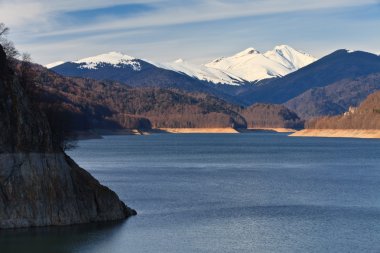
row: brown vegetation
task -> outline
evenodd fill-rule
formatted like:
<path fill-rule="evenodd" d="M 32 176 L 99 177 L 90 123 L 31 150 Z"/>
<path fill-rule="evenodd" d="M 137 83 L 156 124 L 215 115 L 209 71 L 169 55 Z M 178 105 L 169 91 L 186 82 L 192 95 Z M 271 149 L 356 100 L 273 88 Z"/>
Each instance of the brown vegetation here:
<path fill-rule="evenodd" d="M 180 91 L 156 88 L 132 88 L 115 82 L 111 83 L 102 82 L 89 79 L 63 77 L 39 66 L 35 66 L 35 71 L 38 75 L 36 81 L 41 105 L 50 117 L 56 117 L 53 122 L 60 122 L 59 118 L 64 114 L 70 114 L 69 120 L 65 126 L 66 130 L 72 129 L 77 130 L 87 130 L 93 128 L 104 128 L 108 129 L 129 128 L 147 129 L 154 128 L 196 128 L 219 127 L 247 127 L 244 118 L 236 112 L 239 108 L 213 96 L 200 93 L 185 93 Z"/>
<path fill-rule="evenodd" d="M 241 109 L 241 113 L 246 120 L 248 128 L 263 128 L 261 129 L 270 128 L 289 128 L 298 129 L 303 128 L 303 121 L 293 112 L 288 109 L 283 105 L 267 104 L 255 104 L 251 106 L 242 110 Z"/>
<path fill-rule="evenodd" d="M 247 120 L 251 122 L 249 126 L 294 128 L 300 126 L 300 120 L 294 113 L 279 105 L 255 105 L 245 109 L 210 95 L 202 93 L 191 93 L 174 89 L 148 88 L 132 88 L 116 82 L 103 82 L 90 79 L 63 77 L 38 65 L 33 65 L 35 75 L 36 95 L 40 105 L 46 113 L 53 127 L 59 135 L 75 131 L 86 131 L 92 129 L 126 129 L 177 128 L 247 128 Z"/>
<path fill-rule="evenodd" d="M 323 117 L 309 121 L 306 125 L 306 128 L 317 129 L 380 129 L 380 90 L 368 96 L 357 108 L 351 107 L 349 111 L 340 116 L 328 117 Z"/>

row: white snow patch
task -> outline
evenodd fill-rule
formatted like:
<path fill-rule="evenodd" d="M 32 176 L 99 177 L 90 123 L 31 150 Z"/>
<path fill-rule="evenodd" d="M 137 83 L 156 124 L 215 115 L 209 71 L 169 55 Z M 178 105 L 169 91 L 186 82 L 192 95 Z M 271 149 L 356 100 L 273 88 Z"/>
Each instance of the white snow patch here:
<path fill-rule="evenodd" d="M 111 53 L 102 54 L 95 56 L 82 59 L 76 61 L 73 63 L 81 64 L 79 68 L 94 69 L 99 69 L 97 68 L 106 64 L 112 65 L 113 67 L 120 68 L 124 66 L 125 65 L 129 65 L 135 71 L 139 71 L 141 70 L 141 66 L 137 59 L 131 56 L 123 54 L 119 52 L 109 52 Z"/>
<path fill-rule="evenodd" d="M 156 66 L 181 73 L 196 78 L 200 80 L 211 82 L 216 84 L 220 83 L 224 84 L 237 85 L 246 81 L 234 75 L 217 69 L 209 68 L 203 65 L 198 65 L 190 63 L 182 59 L 179 59 L 173 62 L 159 64 L 155 64 Z"/>

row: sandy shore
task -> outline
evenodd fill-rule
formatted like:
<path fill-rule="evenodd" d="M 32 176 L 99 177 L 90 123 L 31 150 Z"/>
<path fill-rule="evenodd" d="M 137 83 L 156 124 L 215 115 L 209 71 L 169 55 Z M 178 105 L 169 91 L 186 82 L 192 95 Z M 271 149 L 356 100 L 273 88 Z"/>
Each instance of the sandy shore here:
<path fill-rule="evenodd" d="M 297 132 L 297 130 L 289 128 L 249 128 L 246 130 L 251 131 L 268 131 L 282 133 L 292 133 Z"/>
<path fill-rule="evenodd" d="M 158 130 L 163 132 L 170 133 L 182 134 L 197 133 L 239 133 L 236 129 L 232 128 L 159 128 Z"/>
<path fill-rule="evenodd" d="M 290 135 L 290 136 L 297 137 L 324 137 L 345 138 L 380 138 L 380 129 L 368 130 L 346 129 L 303 129 L 305 130 L 298 131 Z"/>

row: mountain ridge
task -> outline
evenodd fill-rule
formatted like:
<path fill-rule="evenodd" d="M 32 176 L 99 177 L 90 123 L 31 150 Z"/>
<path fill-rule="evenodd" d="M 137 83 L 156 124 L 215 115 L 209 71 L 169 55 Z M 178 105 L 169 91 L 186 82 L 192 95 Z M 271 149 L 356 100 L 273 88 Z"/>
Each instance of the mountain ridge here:
<path fill-rule="evenodd" d="M 182 60 L 166 63 L 157 63 L 150 61 L 140 59 L 118 52 L 111 52 L 89 57 L 74 61 L 64 62 L 57 62 L 45 65 L 46 67 L 59 71 L 61 65 L 68 64 L 78 64 L 77 68 L 97 69 L 103 66 L 112 66 L 116 68 L 126 68 L 130 65 L 134 71 L 141 71 L 141 62 L 148 63 L 160 68 L 180 73 L 199 80 L 219 84 L 240 85 L 250 83 L 254 83 L 261 80 L 285 75 L 297 70 L 307 65 L 317 59 L 310 55 L 286 45 L 281 45 L 275 47 L 272 51 L 268 51 L 262 54 L 254 48 L 249 48 L 229 57 L 222 57 L 208 63 L 200 65 L 190 63 Z M 249 71 L 247 68 L 253 68 Z"/>

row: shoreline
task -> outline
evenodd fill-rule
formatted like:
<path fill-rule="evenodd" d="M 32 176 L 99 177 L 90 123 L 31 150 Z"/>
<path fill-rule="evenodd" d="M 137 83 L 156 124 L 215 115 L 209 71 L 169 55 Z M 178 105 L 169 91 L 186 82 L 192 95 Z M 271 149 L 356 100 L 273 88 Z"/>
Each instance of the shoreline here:
<path fill-rule="evenodd" d="M 114 130 L 100 129 L 96 129 L 88 131 L 79 131 L 75 132 L 75 136 L 76 136 L 78 140 L 95 139 L 100 139 L 106 135 L 139 135 L 162 134 L 234 134 L 245 133 L 262 132 L 285 133 L 294 133 L 298 130 L 287 128 L 257 128 L 237 129 L 230 127 L 224 128 L 156 128 L 143 130 L 139 129 L 120 129 Z"/>
<path fill-rule="evenodd" d="M 379 139 L 380 137 L 380 129 L 303 129 L 305 130 L 301 130 L 289 135 L 291 137 L 315 137 L 336 138 L 358 138 L 375 139 Z"/>
<path fill-rule="evenodd" d="M 152 129 L 151 133 L 159 132 L 163 133 L 176 134 L 194 134 L 192 133 L 200 134 L 204 134 L 208 133 L 213 134 L 228 133 L 235 134 L 239 133 L 239 131 L 233 128 L 159 128 L 157 129 Z"/>
<path fill-rule="evenodd" d="M 262 131 L 265 132 L 269 132 L 286 133 L 294 133 L 298 131 L 298 130 L 290 128 L 248 128 L 243 130 L 251 132 L 258 132 Z M 241 131 L 243 132 L 245 131 Z"/>

